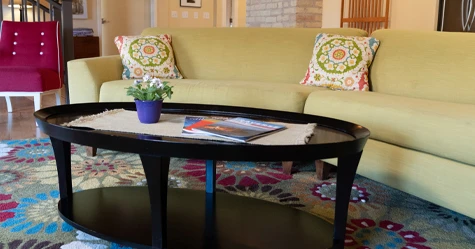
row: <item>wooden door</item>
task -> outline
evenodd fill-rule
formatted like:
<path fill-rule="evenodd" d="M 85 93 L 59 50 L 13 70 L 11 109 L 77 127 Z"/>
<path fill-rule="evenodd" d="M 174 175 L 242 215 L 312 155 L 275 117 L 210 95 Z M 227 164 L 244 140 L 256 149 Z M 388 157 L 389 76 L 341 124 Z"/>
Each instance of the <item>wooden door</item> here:
<path fill-rule="evenodd" d="M 114 43 L 114 39 L 116 36 L 125 35 L 129 36 L 134 35 L 140 35 L 142 30 L 151 26 L 151 11 L 150 7 L 151 5 L 150 0 L 101 0 L 101 15 L 102 25 L 101 29 L 102 47 L 102 55 L 105 56 L 118 54 L 118 50 Z"/>

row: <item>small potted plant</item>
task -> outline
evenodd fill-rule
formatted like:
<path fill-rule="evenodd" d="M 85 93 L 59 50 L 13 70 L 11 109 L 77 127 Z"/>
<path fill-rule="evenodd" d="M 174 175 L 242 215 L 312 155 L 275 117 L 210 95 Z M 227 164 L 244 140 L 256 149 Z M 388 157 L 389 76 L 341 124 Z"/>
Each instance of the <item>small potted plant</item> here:
<path fill-rule="evenodd" d="M 168 82 L 162 81 L 157 78 L 153 78 L 149 75 L 145 75 L 142 80 L 135 80 L 132 86 L 126 88 L 127 90 L 127 96 L 133 96 L 135 101 L 138 117 L 141 123 L 149 124 L 158 122 L 160 118 L 163 101 L 166 98 L 171 98 L 173 93 L 172 89 L 173 87 L 168 85 Z"/>

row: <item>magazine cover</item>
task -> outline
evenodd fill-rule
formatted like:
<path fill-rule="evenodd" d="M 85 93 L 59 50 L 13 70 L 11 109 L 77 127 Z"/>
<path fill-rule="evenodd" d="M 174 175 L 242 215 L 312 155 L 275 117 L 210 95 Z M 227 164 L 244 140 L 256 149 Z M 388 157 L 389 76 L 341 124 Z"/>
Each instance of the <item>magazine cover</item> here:
<path fill-rule="evenodd" d="M 186 116 L 185 119 L 182 131 L 182 135 L 196 135 L 200 133 L 198 132 L 193 130 L 193 128 L 202 126 L 218 122 L 227 119 L 223 117 L 212 117 L 214 118 L 206 117 L 200 117 Z"/>
<path fill-rule="evenodd" d="M 214 122 L 202 125 L 192 127 L 191 129 L 195 132 L 199 132 L 205 134 L 229 139 L 241 142 L 246 142 L 259 137 L 281 130 L 285 128 L 285 126 L 268 123 L 245 118 L 233 118 L 224 121 Z"/>

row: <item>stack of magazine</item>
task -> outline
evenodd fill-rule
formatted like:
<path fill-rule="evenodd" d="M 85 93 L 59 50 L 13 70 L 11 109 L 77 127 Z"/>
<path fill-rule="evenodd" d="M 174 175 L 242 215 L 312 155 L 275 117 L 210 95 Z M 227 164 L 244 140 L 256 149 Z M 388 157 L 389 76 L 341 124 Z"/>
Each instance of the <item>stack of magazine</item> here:
<path fill-rule="evenodd" d="M 246 142 L 285 129 L 285 126 L 244 118 L 224 118 L 220 117 L 216 118 L 196 117 L 187 116 L 185 120 L 183 128 L 182 135 L 189 135 L 191 136 L 196 135 L 218 137 L 240 142 Z"/>

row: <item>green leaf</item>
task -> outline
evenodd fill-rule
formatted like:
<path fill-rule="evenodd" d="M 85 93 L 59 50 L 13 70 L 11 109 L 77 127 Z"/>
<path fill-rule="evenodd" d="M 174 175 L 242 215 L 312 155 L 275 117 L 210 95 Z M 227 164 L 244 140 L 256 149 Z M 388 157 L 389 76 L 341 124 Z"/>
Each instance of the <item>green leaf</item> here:
<path fill-rule="evenodd" d="M 128 91 L 126 92 L 127 96 L 131 96 L 139 100 L 146 101 L 161 100 L 167 98 L 171 98 L 171 97 L 173 93 L 172 89 L 173 87 L 168 85 L 168 82 L 164 81 L 163 83 L 162 81 L 163 87 L 164 88 L 158 88 L 157 86 L 153 85 L 151 86 L 146 82 L 142 84 L 133 85 L 125 88 Z"/>

